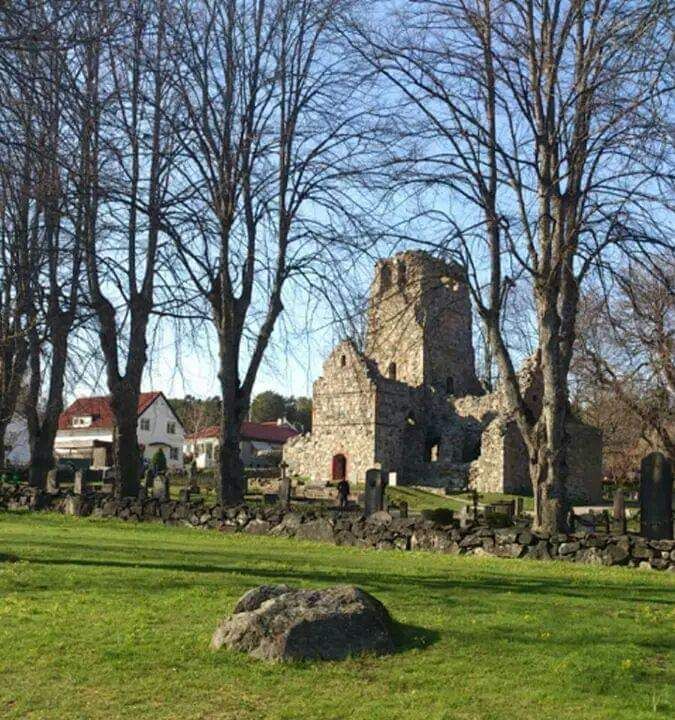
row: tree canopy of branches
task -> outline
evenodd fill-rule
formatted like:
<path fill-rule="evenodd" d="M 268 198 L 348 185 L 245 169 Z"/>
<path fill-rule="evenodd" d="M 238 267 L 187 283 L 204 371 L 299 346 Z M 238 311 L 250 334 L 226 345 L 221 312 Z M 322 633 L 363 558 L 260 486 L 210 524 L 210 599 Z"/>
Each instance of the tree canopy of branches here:
<path fill-rule="evenodd" d="M 669 13 L 666 3 L 628 0 L 422 0 L 381 4 L 379 16 L 390 21 L 350 29 L 353 42 L 387 82 L 392 104 L 398 101 L 400 150 L 382 165 L 382 183 L 392 192 L 413 193 L 427 220 L 428 231 L 442 238 L 433 244 L 459 256 L 468 268 L 476 308 L 485 327 L 505 395 L 528 450 L 535 500 L 535 526 L 545 529 L 563 529 L 566 524 L 566 421 L 569 399 L 568 376 L 575 336 L 579 288 L 602 252 L 640 250 L 652 241 L 667 244 L 670 237 L 654 208 L 673 191 L 667 172 L 669 149 L 666 130 L 671 83 Z M 536 315 L 537 357 L 544 381 L 543 410 L 526 407 L 500 322 L 510 287 L 521 278 L 531 287 Z"/>
<path fill-rule="evenodd" d="M 573 365 L 573 372 L 582 411 L 597 412 L 604 398 L 610 407 L 605 421 L 609 426 L 605 436 L 610 441 L 616 432 L 623 441 L 623 447 L 615 448 L 614 454 L 626 460 L 617 469 L 625 474 L 636 467 L 635 453 L 640 449 L 658 450 L 674 458 L 675 402 L 675 293 L 675 265 L 672 258 L 662 254 L 655 259 L 659 266 L 658 271 L 648 271 L 639 265 L 631 264 L 613 270 L 610 287 L 598 284 L 588 289 L 583 296 L 579 315 L 577 349 Z"/>
<path fill-rule="evenodd" d="M 174 46 L 180 48 L 174 77 L 183 112 L 176 135 L 180 142 L 182 196 L 188 198 L 181 226 L 167 224 L 192 285 L 208 305 L 219 342 L 219 375 L 222 403 L 219 488 L 222 499 L 242 498 L 239 429 L 248 412 L 255 379 L 283 306 L 283 290 L 291 277 L 303 274 L 329 243 L 337 247 L 336 215 L 345 213 L 352 202 L 343 185 L 362 139 L 354 127 L 363 110 L 357 106 L 358 78 L 350 74 L 350 64 L 337 40 L 335 26 L 352 3 L 335 0 L 277 0 L 273 2 L 233 0 L 186 0 L 180 4 L 172 34 Z"/>

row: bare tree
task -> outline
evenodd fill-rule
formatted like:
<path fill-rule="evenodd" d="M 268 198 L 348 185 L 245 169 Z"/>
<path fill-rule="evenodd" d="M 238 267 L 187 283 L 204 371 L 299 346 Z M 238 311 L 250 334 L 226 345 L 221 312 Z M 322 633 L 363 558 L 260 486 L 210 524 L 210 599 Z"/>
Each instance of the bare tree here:
<path fill-rule="evenodd" d="M 138 399 L 147 357 L 147 330 L 156 301 L 157 276 L 161 250 L 160 215 L 166 204 L 171 170 L 171 135 L 167 118 L 174 97 L 168 88 L 165 0 L 136 0 L 131 3 L 93 3 L 89 18 L 92 33 L 95 26 L 108 27 L 104 36 L 85 48 L 85 85 L 82 121 L 84 143 L 82 185 L 85 193 L 83 242 L 90 302 L 98 323 L 100 344 L 105 360 L 107 380 L 115 422 L 114 461 L 122 495 L 138 494 L 140 458 L 137 436 Z"/>
<path fill-rule="evenodd" d="M 64 381 L 70 333 L 76 315 L 79 288 L 82 204 L 76 180 L 80 170 L 81 127 L 73 122 L 72 112 L 78 105 L 81 49 L 90 36 L 84 34 L 77 11 L 85 1 L 16 3 L 0 12 L 0 44 L 3 48 L 0 69 L 2 104 L 6 110 L 0 132 L 0 144 L 4 161 L 2 168 L 3 185 L 6 191 L 5 227 L 12 236 L 15 252 L 7 264 L 9 275 L 20 281 L 25 330 L 15 357 L 21 361 L 16 366 L 24 373 L 28 364 L 30 378 L 23 408 L 28 424 L 31 449 L 31 484 L 42 486 L 46 472 L 53 464 L 53 446 L 63 402 Z M 8 409 L 15 396 L 12 391 L 2 394 Z M 25 382 L 22 375 L 15 382 Z"/>
<path fill-rule="evenodd" d="M 642 446 L 659 450 L 674 457 L 675 362 L 674 358 L 675 310 L 675 266 L 671 256 L 654 257 L 658 270 L 650 271 L 636 264 L 614 270 L 612 286 L 589 288 L 582 299 L 577 342 L 578 350 L 573 369 L 576 380 L 611 397 L 613 408 L 613 419 L 623 416 L 624 423 L 630 423 L 633 434 L 642 439 Z M 625 449 L 635 452 L 637 442 Z"/>
<path fill-rule="evenodd" d="M 177 133 L 181 141 L 183 195 L 189 199 L 182 226 L 171 231 L 185 269 L 200 297 L 207 302 L 218 338 L 222 406 L 219 460 L 219 489 L 222 500 L 241 499 L 243 469 L 239 453 L 240 427 L 248 412 L 254 382 L 284 304 L 282 294 L 290 278 L 306 275 L 328 247 L 339 256 L 339 215 L 353 203 L 343 186 L 355 159 L 362 151 L 354 127 L 362 111 L 356 102 L 360 83 L 336 38 L 335 24 L 353 3 L 336 0 L 252 0 L 184 0 L 175 21 L 173 44 L 181 49 L 175 76 L 185 114 Z"/>
<path fill-rule="evenodd" d="M 535 495 L 535 527 L 552 531 L 566 527 L 566 422 L 569 401 L 568 376 L 574 342 L 579 289 L 602 250 L 668 240 L 667 223 L 659 223 L 654 208 L 673 191 L 663 171 L 667 158 L 666 123 L 671 75 L 669 61 L 672 41 L 667 4 L 656 2 L 564 0 L 413 0 L 383 4 L 392 11 L 383 27 L 349 28 L 354 43 L 378 70 L 399 99 L 403 153 L 392 155 L 381 173 L 393 192 L 416 190 L 418 203 L 426 205 L 427 233 L 439 233 L 434 246 L 461 256 L 471 279 L 475 304 L 485 327 L 507 401 L 525 441 Z M 537 355 L 545 386 L 542 409 L 526 406 L 500 322 L 513 279 L 525 273 L 532 291 L 536 315 Z"/>

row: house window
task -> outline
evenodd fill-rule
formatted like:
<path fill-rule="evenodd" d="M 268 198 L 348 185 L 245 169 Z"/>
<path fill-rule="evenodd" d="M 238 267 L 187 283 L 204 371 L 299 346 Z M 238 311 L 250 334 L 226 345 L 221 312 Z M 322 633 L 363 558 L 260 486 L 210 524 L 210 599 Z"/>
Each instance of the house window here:
<path fill-rule="evenodd" d="M 213 459 L 213 443 L 209 443 L 205 445 L 205 450 L 206 458 L 209 460 Z"/>
<path fill-rule="evenodd" d="M 72 422 L 72 427 L 89 427 L 92 422 L 91 416 L 74 416 Z"/>
<path fill-rule="evenodd" d="M 176 423 L 171 421 L 169 421 L 166 426 L 168 435 L 169 434 L 176 434 Z"/>
<path fill-rule="evenodd" d="M 397 374 L 397 367 L 395 362 L 391 362 L 388 367 L 388 378 L 392 380 L 396 380 Z"/>
<path fill-rule="evenodd" d="M 169 449 L 170 459 L 175 461 L 179 460 L 179 452 L 178 448 L 174 447 L 170 447 Z"/>
<path fill-rule="evenodd" d="M 150 420 L 148 419 L 141 419 L 140 422 L 140 430 L 143 431 L 150 431 Z"/>

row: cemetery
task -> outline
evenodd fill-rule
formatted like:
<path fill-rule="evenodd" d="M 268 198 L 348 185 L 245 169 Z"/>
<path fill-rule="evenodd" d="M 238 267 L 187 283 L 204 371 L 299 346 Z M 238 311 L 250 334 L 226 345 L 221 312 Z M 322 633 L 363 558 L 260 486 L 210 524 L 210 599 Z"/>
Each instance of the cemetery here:
<path fill-rule="evenodd" d="M 14 0 L 0 3 L 0 720 L 671 720 L 675 715 L 675 332 L 673 12 L 668 3 L 633 0 L 467 0 Z"/>

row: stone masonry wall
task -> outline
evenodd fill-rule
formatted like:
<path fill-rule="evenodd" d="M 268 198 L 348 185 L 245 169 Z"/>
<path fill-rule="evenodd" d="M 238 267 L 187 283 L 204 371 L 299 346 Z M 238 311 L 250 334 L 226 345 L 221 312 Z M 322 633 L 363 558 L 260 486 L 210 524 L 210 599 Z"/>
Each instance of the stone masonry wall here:
<path fill-rule="evenodd" d="M 616 535 L 598 532 L 551 535 L 537 535 L 524 525 L 496 529 L 484 525 L 472 524 L 462 528 L 419 518 L 399 518 L 383 510 L 367 518 L 355 513 L 337 515 L 313 510 L 284 510 L 277 506 L 262 507 L 206 505 L 201 498 L 185 501 L 136 500 L 131 498 L 114 499 L 100 494 L 85 496 L 49 495 L 28 486 L 0 485 L 0 510 L 47 510 L 80 516 L 95 515 L 129 521 L 151 521 L 216 530 L 224 533 L 241 532 L 248 534 L 294 537 L 298 539 L 382 550 L 416 551 L 421 550 L 451 554 L 587 563 L 598 565 L 622 565 L 635 568 L 675 571 L 675 540 L 649 540 L 632 534 Z"/>
<path fill-rule="evenodd" d="M 313 385 L 313 428 L 311 434 L 289 440 L 284 446 L 283 455 L 291 474 L 308 477 L 315 481 L 327 481 L 332 479 L 333 457 L 343 454 L 346 459 L 346 472 L 349 483 L 364 482 L 366 469 L 372 467 L 375 455 L 376 385 L 371 367 L 351 342 L 345 341 L 336 347 L 324 365 L 323 374 Z"/>

